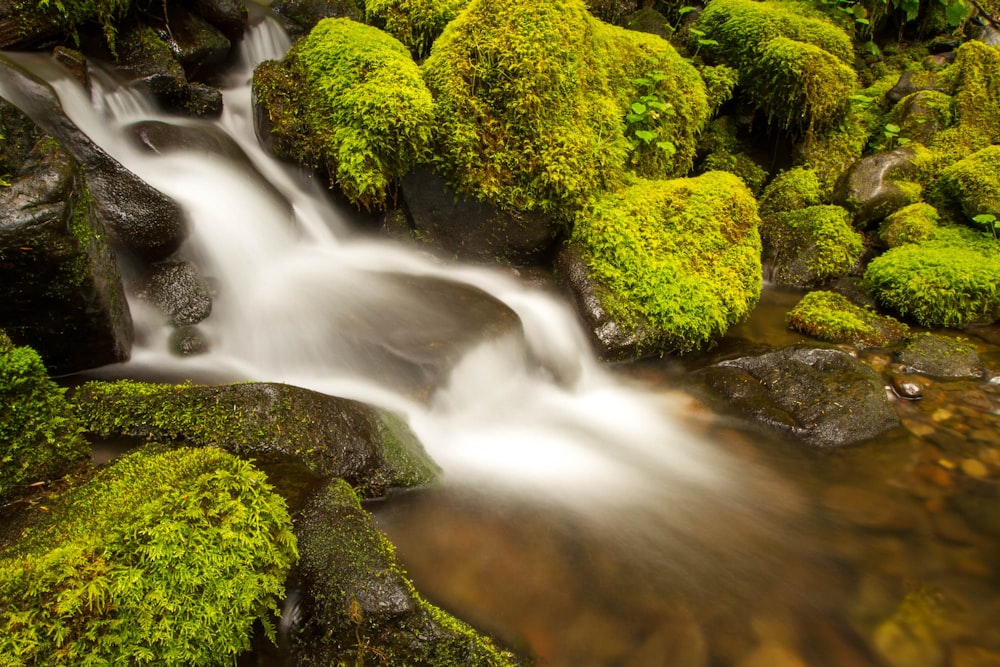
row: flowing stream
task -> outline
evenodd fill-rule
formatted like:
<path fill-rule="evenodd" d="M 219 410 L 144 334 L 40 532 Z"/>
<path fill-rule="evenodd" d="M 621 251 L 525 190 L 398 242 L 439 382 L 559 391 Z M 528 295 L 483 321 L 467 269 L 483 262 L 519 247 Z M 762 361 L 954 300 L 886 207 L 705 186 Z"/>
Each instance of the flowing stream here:
<path fill-rule="evenodd" d="M 308 176 L 270 158 L 254 135 L 249 83 L 256 62 L 282 56 L 289 42 L 274 22 L 265 18 L 249 31 L 224 89 L 225 111 L 217 122 L 161 114 L 143 94 L 116 83 L 113 72 L 96 71 L 91 93 L 45 59 L 20 59 L 53 84 L 71 118 L 112 156 L 184 206 L 192 231 L 178 256 L 190 260 L 216 285 L 212 315 L 200 325 L 212 346 L 206 354 L 180 358 L 169 351 L 167 322 L 140 302 L 131 302 L 138 340 L 131 361 L 98 370 L 98 377 L 157 377 L 215 382 L 245 380 L 282 382 L 390 408 L 403 415 L 444 472 L 437 488 L 394 496 L 371 508 L 425 595 L 538 658 L 540 665 L 801 665 L 800 654 L 816 665 L 879 665 L 880 648 L 858 638 L 892 615 L 907 593 L 896 580 L 938 571 L 923 564 L 866 578 L 870 558 L 937 543 L 914 538 L 866 537 L 839 518 L 819 518 L 811 495 L 857 464 L 877 478 L 884 470 L 851 454 L 827 458 L 733 428 L 663 380 L 671 374 L 639 365 L 628 376 L 600 365 L 565 298 L 502 269 L 445 262 L 418 247 L 361 233 L 352 211 L 340 208 Z M 136 140 L 135 124 L 153 121 L 213 136 L 224 150 L 144 150 Z M 879 460 L 902 461 L 913 444 L 904 438 L 880 444 Z M 945 642 L 932 636 L 925 642 L 940 653 Z M 941 664 L 917 659 L 901 666 Z"/>

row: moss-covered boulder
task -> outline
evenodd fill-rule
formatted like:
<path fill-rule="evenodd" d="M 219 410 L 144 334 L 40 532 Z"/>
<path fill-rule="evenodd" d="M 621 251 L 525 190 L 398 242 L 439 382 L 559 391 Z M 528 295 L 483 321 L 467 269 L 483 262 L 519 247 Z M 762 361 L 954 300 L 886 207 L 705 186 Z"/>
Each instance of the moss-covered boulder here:
<path fill-rule="evenodd" d="M 290 567 L 297 558 L 296 541 L 284 501 L 272 491 L 264 475 L 249 464 L 217 449 L 182 449 L 158 454 L 139 452 L 126 456 L 88 481 L 36 509 L 35 521 L 19 541 L 0 552 L 0 653 L 3 664 L 69 666 L 150 663 L 189 667 L 225 664 L 249 648 L 254 625 L 261 622 L 271 632 Z"/>
<path fill-rule="evenodd" d="M 433 101 L 407 49 L 399 41 L 380 30 L 345 18 L 321 20 L 304 39 L 298 40 L 282 62 L 267 61 L 256 68 L 253 79 L 253 90 L 258 107 L 255 117 L 259 131 L 278 156 L 321 170 L 354 204 L 366 208 L 383 208 L 394 193 L 396 184 L 415 162 L 428 154 L 433 118 Z"/>
<path fill-rule="evenodd" d="M 709 114 L 704 84 L 696 69 L 661 38 L 604 24 L 591 16 L 581 0 L 554 3 L 529 0 L 475 0 L 446 27 L 421 69 L 435 98 L 437 111 L 435 167 L 460 192 L 511 209 L 569 214 L 594 193 L 619 185 L 627 169 L 652 177 L 680 176 L 692 167 L 696 139 Z"/>
<path fill-rule="evenodd" d="M 741 86 L 752 103 L 775 125 L 794 134 L 815 132 L 838 122 L 847 110 L 848 98 L 857 87 L 857 76 L 852 68 L 853 50 L 850 36 L 821 12 L 806 3 L 746 0 L 712 0 L 700 15 L 697 27 L 706 57 L 739 69 Z"/>
<path fill-rule="evenodd" d="M 831 201 L 846 208 L 852 213 L 853 224 L 860 229 L 866 229 L 902 207 L 915 203 L 921 199 L 921 188 L 919 184 L 905 180 L 914 171 L 912 161 L 914 154 L 910 148 L 905 147 L 879 152 L 864 157 L 848 168 L 837 182 Z"/>
<path fill-rule="evenodd" d="M 270 5 L 271 10 L 281 23 L 290 36 L 295 39 L 305 35 L 321 20 L 328 18 L 347 18 L 360 22 L 364 22 L 365 4 L 362 0 L 274 0 Z"/>
<path fill-rule="evenodd" d="M 942 171 L 936 181 L 935 186 L 946 199 L 954 204 L 967 221 L 972 221 L 976 216 L 991 215 L 1000 220 L 1000 160 L 1000 145 L 993 145 L 982 149 L 954 163 Z"/>
<path fill-rule="evenodd" d="M 821 290 L 807 293 L 786 315 L 786 323 L 792 329 L 825 341 L 836 343 L 847 343 L 862 347 L 881 347 L 901 340 L 910 331 L 906 325 L 890 317 L 881 315 L 870 308 L 853 303 L 845 296 L 835 292 Z"/>
<path fill-rule="evenodd" d="M 906 340 L 895 351 L 895 359 L 903 364 L 908 372 L 916 372 L 943 378 L 955 379 L 962 378 L 978 378 L 983 375 L 984 366 L 974 346 L 968 340 L 926 332 Z"/>
<path fill-rule="evenodd" d="M 571 243 L 578 250 L 583 276 L 569 276 L 577 301 L 600 342 L 603 328 L 611 326 L 628 333 L 617 348 L 603 350 L 606 356 L 620 358 L 702 349 L 727 331 L 730 326 L 746 317 L 759 300 L 761 284 L 759 221 L 755 199 L 740 179 L 726 172 L 710 172 L 694 178 L 665 181 L 641 181 L 625 189 L 599 197 L 577 217 Z M 596 313 L 604 313 L 611 319 L 602 323 Z"/>
<path fill-rule="evenodd" d="M 66 473 L 72 465 L 90 456 L 90 447 L 81 435 L 80 424 L 64 395 L 65 390 L 51 380 L 38 354 L 29 347 L 15 347 L 4 332 L 0 329 L 0 400 L 4 413 L 0 423 L 0 503 L 25 492 L 30 484 L 53 479 Z"/>
<path fill-rule="evenodd" d="M 831 205 L 816 205 L 797 210 L 786 211 L 769 216 L 761 228 L 761 235 L 769 249 L 768 258 L 773 268 L 773 279 L 777 284 L 802 287 L 818 286 L 838 276 L 848 273 L 856 266 L 864 248 L 863 237 L 851 227 L 852 217 L 845 208 Z"/>
<path fill-rule="evenodd" d="M 924 202 L 919 202 L 900 209 L 887 217 L 879 228 L 879 237 L 888 247 L 892 248 L 909 243 L 917 243 L 930 240 L 934 237 L 939 227 L 940 216 L 934 207 Z"/>
<path fill-rule="evenodd" d="M 983 321 L 991 322 L 1000 317 L 1000 245 L 993 239 L 967 229 L 945 228 L 937 231 L 931 240 L 903 245 L 889 250 L 871 261 L 864 274 L 872 294 L 882 308 L 927 327 L 960 327 Z"/>
<path fill-rule="evenodd" d="M 292 637 L 292 650 L 299 664 L 320 665 L 362 664 L 383 667 L 402 665 L 414 667 L 506 667 L 518 664 L 514 657 L 465 624 L 423 600 L 417 593 L 397 562 L 393 546 L 376 527 L 370 515 L 362 509 L 353 490 L 343 480 L 334 480 L 312 498 L 296 521 L 301 557 L 299 578 L 301 590 L 300 622 Z"/>
<path fill-rule="evenodd" d="M 96 437 L 133 437 L 158 442 L 222 448 L 235 454 L 272 462 L 290 461 L 303 465 L 319 478 L 342 477 L 353 483 L 366 496 L 381 495 L 390 486 L 413 486 L 431 481 L 437 469 L 400 417 L 354 402 L 287 385 L 248 383 L 218 386 L 164 385 L 123 380 L 114 382 L 89 382 L 77 389 L 72 396 L 84 428 Z"/>
<path fill-rule="evenodd" d="M 415 59 L 422 60 L 430 53 L 431 46 L 447 25 L 468 4 L 470 0 L 365 0 L 365 22 L 380 28 L 396 38 L 408 48 Z"/>

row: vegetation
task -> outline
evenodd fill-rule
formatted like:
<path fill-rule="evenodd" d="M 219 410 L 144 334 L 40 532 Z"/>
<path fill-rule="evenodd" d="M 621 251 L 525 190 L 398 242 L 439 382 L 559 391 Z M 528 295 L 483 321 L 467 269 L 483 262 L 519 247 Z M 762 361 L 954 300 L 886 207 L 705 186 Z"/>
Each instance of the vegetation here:
<path fill-rule="evenodd" d="M 890 317 L 880 315 L 870 308 L 854 304 L 846 297 L 838 293 L 820 290 L 807 293 L 786 316 L 786 322 L 791 329 L 832 343 L 848 343 L 863 347 L 878 347 L 899 341 L 909 332 L 907 326 Z"/>
<path fill-rule="evenodd" d="M 971 223 L 977 216 L 985 215 L 1000 216 L 1000 144 L 984 148 L 958 161 L 941 171 L 936 181 L 936 187 L 950 201 L 955 202 L 967 221 Z"/>
<path fill-rule="evenodd" d="M 761 233 L 764 240 L 774 251 L 776 267 L 776 281 L 782 284 L 801 286 L 817 285 L 850 271 L 857 263 L 864 248 L 863 237 L 852 227 L 850 213 L 842 207 L 831 205 L 820 205 L 781 213 L 771 216 L 768 223 L 762 226 Z"/>
<path fill-rule="evenodd" d="M 84 24 L 95 23 L 101 26 L 106 40 L 113 49 L 117 32 L 116 22 L 126 14 L 133 4 L 132 0 L 14 0 L 12 7 L 20 20 L 27 22 L 39 21 L 51 24 L 57 29 L 76 36 L 78 27 Z"/>
<path fill-rule="evenodd" d="M 997 280 L 1000 270 L 1000 246 L 995 241 L 969 229 L 941 228 L 930 241 L 906 244 L 891 249 L 873 260 L 866 269 L 865 280 L 880 306 L 926 327 L 959 327 L 985 320 L 992 321 L 1000 317 L 1000 285 Z"/>
<path fill-rule="evenodd" d="M 366 208 L 385 207 L 396 183 L 415 162 L 427 156 L 433 119 L 433 101 L 406 47 L 379 29 L 346 19 L 324 19 L 304 38 L 297 42 L 282 63 L 266 62 L 254 72 L 253 92 L 268 113 L 274 150 L 279 155 L 325 171 L 353 203 Z"/>
<path fill-rule="evenodd" d="M 432 44 L 445 28 L 469 2 L 469 0 L 365 0 L 365 18 L 366 22 L 384 30 L 405 45 L 417 61 L 429 55 Z"/>
<path fill-rule="evenodd" d="M 601 289 L 602 306 L 625 327 L 652 327 L 664 349 L 682 352 L 702 348 L 749 314 L 759 298 L 761 286 L 760 244 L 756 201 L 738 176 L 722 172 L 710 172 L 694 178 L 663 181 L 641 181 L 620 191 L 599 197 L 577 217 L 573 239 L 581 244 L 592 276 Z"/>
<path fill-rule="evenodd" d="M 905 207 L 888 216 L 881 226 L 879 234 L 881 239 L 890 249 L 908 243 L 917 243 L 930 240 L 934 237 L 938 229 L 939 214 L 933 206 L 923 202 L 919 202 Z"/>
<path fill-rule="evenodd" d="M 64 395 L 66 391 L 51 380 L 39 355 L 31 347 L 15 347 L 4 332 L 0 331 L 0 402 L 3 406 L 4 415 L 0 422 L 0 501 L 7 500 L 23 493 L 29 484 L 49 480 L 65 474 L 73 463 L 86 459 L 90 456 L 90 447 L 81 434 L 81 427 Z"/>
<path fill-rule="evenodd" d="M 23 539 L 0 555 L 0 595 L 5 601 L 0 613 L 0 665 L 68 665 L 149 664 L 188 666 L 223 664 L 249 648 L 252 626 L 259 621 L 273 638 L 272 622 L 289 568 L 297 558 L 296 543 L 283 499 L 273 494 L 263 474 L 244 462 L 216 449 L 182 449 L 161 453 L 142 451 L 124 457 L 86 482 L 52 501 Z"/>

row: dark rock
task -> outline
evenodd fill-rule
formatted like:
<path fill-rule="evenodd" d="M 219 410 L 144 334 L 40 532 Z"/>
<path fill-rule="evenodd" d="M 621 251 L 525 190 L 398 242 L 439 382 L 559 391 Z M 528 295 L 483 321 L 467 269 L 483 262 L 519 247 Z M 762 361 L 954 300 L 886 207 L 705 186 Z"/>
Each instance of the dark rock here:
<path fill-rule="evenodd" d="M 13 0 L 0 0 L 0 49 L 25 49 L 38 46 L 61 32 L 60 28 L 55 22 L 36 16 L 27 16 L 21 3 Z"/>
<path fill-rule="evenodd" d="M 212 118 L 219 117 L 223 110 L 223 99 L 222 92 L 217 88 L 202 83 L 190 83 L 186 89 L 186 98 L 182 105 L 182 110 L 190 116 Z"/>
<path fill-rule="evenodd" d="M 148 260 L 162 259 L 179 247 L 187 233 L 186 222 L 181 209 L 176 203 L 126 169 L 94 143 L 66 116 L 54 91 L 49 85 L 27 72 L 5 57 L 0 56 L 0 94 L 18 107 L 80 163 L 98 213 L 108 233 L 118 248 Z"/>
<path fill-rule="evenodd" d="M 397 416 L 361 403 L 287 385 L 267 383 L 248 383 L 214 386 L 140 384 L 133 382 L 90 382 L 75 390 L 73 397 L 85 428 L 96 437 L 137 437 L 161 443 L 177 442 L 189 446 L 217 446 L 237 455 L 267 462 L 289 461 L 303 465 L 320 478 L 344 477 L 365 496 L 378 496 L 393 486 L 413 486 L 428 483 L 438 470 L 407 426 Z"/>
<path fill-rule="evenodd" d="M 192 356 L 207 353 L 210 349 L 210 342 L 207 336 L 198 327 L 191 325 L 185 325 L 176 328 L 171 332 L 168 343 L 171 352 L 181 357 Z"/>
<path fill-rule="evenodd" d="M 976 352 L 975 347 L 966 341 L 938 334 L 924 333 L 913 337 L 907 341 L 895 353 L 896 359 L 910 371 L 945 378 L 981 378 L 985 370 L 983 364 Z"/>
<path fill-rule="evenodd" d="M 402 194 L 416 232 L 434 246 L 463 260 L 491 262 L 501 261 L 519 265 L 541 262 L 551 252 L 559 232 L 559 225 L 551 218 L 541 214 L 497 209 L 491 204 L 456 194 L 441 177 L 427 167 L 419 166 L 402 179 Z"/>
<path fill-rule="evenodd" d="M 892 113 L 897 125 L 901 128 L 900 135 L 929 146 L 935 136 L 942 130 L 952 125 L 954 120 L 951 97 L 943 93 L 932 91 L 918 91 L 902 99 Z"/>
<path fill-rule="evenodd" d="M 121 28 L 117 41 L 117 54 L 116 63 L 119 70 L 131 79 L 131 83 L 143 86 L 159 103 L 169 108 L 176 108 L 185 98 L 188 81 L 183 67 L 176 57 L 170 45 L 155 28 L 142 24 L 127 24 Z"/>
<path fill-rule="evenodd" d="M 910 400 L 917 400 L 924 397 L 925 384 L 920 377 L 910 374 L 892 373 L 890 376 L 890 385 L 893 391 L 898 397 Z"/>
<path fill-rule="evenodd" d="M 834 194 L 835 203 L 843 206 L 853 213 L 855 224 L 858 228 L 864 229 L 877 222 L 899 209 L 914 202 L 914 193 L 905 191 L 893 178 L 904 176 L 912 171 L 913 150 L 908 148 L 900 148 L 891 151 L 879 153 L 862 158 L 851 167 L 838 182 Z"/>
<path fill-rule="evenodd" d="M 306 34 L 321 20 L 325 18 L 349 18 L 356 21 L 364 21 L 364 4 L 358 0 L 275 0 L 271 5 L 271 9 L 281 22 L 283 26 L 293 39 Z"/>
<path fill-rule="evenodd" d="M 232 45 L 227 37 L 203 19 L 179 6 L 169 7 L 167 20 L 157 30 L 159 37 L 166 43 L 174 58 L 182 67 L 188 81 L 203 81 L 223 64 L 229 55 Z"/>
<path fill-rule="evenodd" d="M 943 92 L 943 88 L 937 85 L 936 75 L 932 72 L 928 71 L 906 70 L 901 74 L 897 83 L 886 94 L 886 99 L 892 103 L 896 103 L 908 96 L 919 91 L 926 90 L 931 90 L 939 92 Z"/>
<path fill-rule="evenodd" d="M 661 13 L 650 7 L 644 7 L 625 16 L 623 24 L 628 29 L 657 35 L 665 39 L 669 39 L 673 31 L 666 17 Z"/>
<path fill-rule="evenodd" d="M 0 188 L 0 283 L 5 289 L 0 305 L 0 328 L 6 329 L 14 343 L 35 347 L 52 374 L 65 374 L 128 359 L 133 337 L 132 323 L 122 286 L 117 262 L 87 189 L 87 183 L 74 159 L 50 139 L 43 139 L 8 187 Z"/>
<path fill-rule="evenodd" d="M 898 417 L 888 401 L 883 384 L 877 373 L 850 355 L 838 349 L 796 345 L 763 354 L 727 360 L 697 371 L 693 375 L 702 381 L 718 401 L 752 417 L 759 422 L 817 447 L 835 447 L 863 442 L 899 425 Z"/>
<path fill-rule="evenodd" d="M 1000 31 L 994 26 L 984 22 L 978 21 L 970 21 L 966 26 L 966 31 L 970 39 L 980 41 L 991 47 L 995 47 L 1000 46 Z"/>
<path fill-rule="evenodd" d="M 297 665 L 361 664 L 369 656 L 379 656 L 383 665 L 461 665 L 467 667 L 501 667 L 518 664 L 513 656 L 499 650 L 484 636 L 421 599 L 395 559 L 393 547 L 361 506 L 353 490 L 343 480 L 336 480 L 315 494 L 295 520 L 300 556 L 298 580 L 295 586 L 299 599 L 298 611 L 299 623 L 290 634 L 292 653 Z"/>
<path fill-rule="evenodd" d="M 53 49 L 52 55 L 54 60 L 67 70 L 80 85 L 89 89 L 89 70 L 86 58 L 81 52 L 61 46 L 58 46 Z"/>
<path fill-rule="evenodd" d="M 170 323 L 176 326 L 191 325 L 199 323 L 211 314 L 212 304 L 209 285 L 202 279 L 196 267 L 190 262 L 171 260 L 152 264 L 130 289 L 135 296 L 150 303 L 167 318 Z"/>
<path fill-rule="evenodd" d="M 242 37 L 248 26 L 249 14 L 245 0 L 180 0 L 181 4 L 219 30 L 225 37 L 234 42 Z"/>

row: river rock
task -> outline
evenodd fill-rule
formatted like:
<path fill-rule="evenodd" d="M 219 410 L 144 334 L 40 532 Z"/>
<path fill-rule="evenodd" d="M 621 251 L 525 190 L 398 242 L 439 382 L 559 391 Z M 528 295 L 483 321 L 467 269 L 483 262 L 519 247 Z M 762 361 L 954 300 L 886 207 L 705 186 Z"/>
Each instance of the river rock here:
<path fill-rule="evenodd" d="M 207 76 L 211 76 L 226 60 L 233 45 L 227 37 L 205 20 L 187 10 L 182 6 L 173 6 L 168 8 L 167 19 L 157 31 L 169 48 L 175 60 L 181 65 L 188 80 L 204 81 Z"/>
<path fill-rule="evenodd" d="M 497 649 L 492 642 L 467 625 L 424 601 L 404 574 L 395 558 L 392 546 L 360 504 L 349 484 L 337 479 L 315 494 L 295 521 L 300 557 L 298 580 L 293 585 L 299 597 L 296 628 L 289 635 L 295 665 L 367 664 L 405 665 L 461 665 L 465 667 L 505 667 L 519 664 L 511 653 Z"/>
<path fill-rule="evenodd" d="M 897 210 L 916 201 L 914 193 L 903 188 L 893 179 L 912 170 L 911 160 L 914 154 L 911 148 L 899 148 L 894 150 L 880 153 L 865 157 L 854 164 L 841 178 L 836 185 L 834 195 L 834 203 L 843 206 L 853 213 L 855 226 L 862 229 L 866 228 Z"/>
<path fill-rule="evenodd" d="M 248 7 L 244 0 L 180 0 L 180 4 L 186 7 L 194 14 L 199 16 L 221 32 L 225 37 L 234 42 L 241 38 L 248 27 L 249 19 Z"/>
<path fill-rule="evenodd" d="M 270 8 L 279 19 L 283 26 L 293 39 L 305 35 L 321 20 L 325 18 L 349 18 L 356 21 L 364 21 L 364 2 L 360 0 L 274 0 Z"/>
<path fill-rule="evenodd" d="M 117 249 L 123 250 L 150 261 L 164 258 L 178 248 L 187 234 L 186 221 L 180 207 L 172 200 L 137 177 L 90 140 L 65 114 L 53 89 L 47 84 L 0 54 L 0 95 L 10 101 L 28 116 L 46 133 L 50 135 L 81 164 L 98 214 Z"/>
<path fill-rule="evenodd" d="M 725 360 L 695 372 L 694 376 L 702 381 L 716 399 L 766 425 L 816 447 L 837 447 L 862 442 L 899 425 L 898 417 L 889 402 L 882 382 L 877 373 L 852 356 L 838 349 L 796 345 L 765 353 Z"/>
<path fill-rule="evenodd" d="M 128 359 L 133 335 L 131 315 L 123 291 L 118 264 L 88 192 L 87 182 L 74 159 L 52 140 L 43 138 L 29 157 L 23 161 L 9 187 L 0 187 L 0 284 L 5 288 L 0 304 L 0 328 L 6 329 L 14 343 L 35 348 L 52 374 L 69 373 Z"/>
<path fill-rule="evenodd" d="M 459 195 L 446 184 L 444 179 L 427 167 L 419 165 L 401 180 L 402 195 L 415 232 L 422 239 L 461 260 L 492 262 L 498 261 L 519 265 L 539 263 L 550 254 L 558 235 L 560 227 L 551 217 L 541 214 L 498 209 L 489 203 Z"/>
<path fill-rule="evenodd" d="M 177 260 L 169 260 L 151 265 L 141 277 L 130 287 L 130 291 L 137 297 L 148 302 L 164 315 L 171 324 L 179 326 L 196 324 L 210 316 L 212 307 L 211 290 L 208 284 L 201 276 L 196 266 L 190 262 Z"/>
<path fill-rule="evenodd" d="M 908 70 L 903 72 L 894 87 L 886 93 L 886 99 L 893 103 L 897 103 L 904 98 L 919 91 L 930 90 L 943 92 L 943 87 L 938 86 L 936 75 L 930 71 Z"/>
<path fill-rule="evenodd" d="M 916 141 L 929 146 L 940 131 L 952 125 L 954 120 L 953 101 L 950 96 L 942 92 L 924 90 L 916 92 L 902 99 L 893 110 L 893 117 L 897 125 L 901 128 L 900 133 L 912 141 Z"/>
<path fill-rule="evenodd" d="M 132 437 L 163 443 L 221 447 L 239 456 L 255 458 L 263 462 L 289 461 L 304 466 L 313 474 L 324 479 L 341 476 L 367 496 L 382 495 L 389 487 L 422 485 L 434 478 L 438 470 L 408 427 L 394 414 L 357 402 L 288 385 L 273 383 L 251 383 L 211 386 L 155 384 L 123 381 L 119 382 L 89 382 L 76 390 L 73 397 L 85 428 L 96 438 Z"/>
<path fill-rule="evenodd" d="M 910 371 L 938 377 L 955 379 L 964 378 L 981 378 L 985 369 L 973 345 L 965 341 L 939 334 L 925 333 L 909 338 L 895 353 L 896 359 Z"/>

